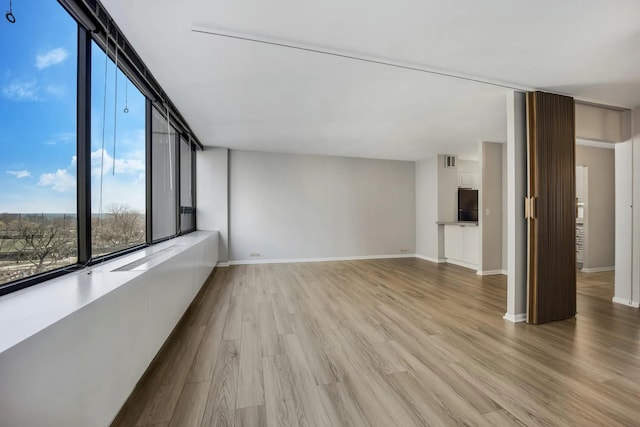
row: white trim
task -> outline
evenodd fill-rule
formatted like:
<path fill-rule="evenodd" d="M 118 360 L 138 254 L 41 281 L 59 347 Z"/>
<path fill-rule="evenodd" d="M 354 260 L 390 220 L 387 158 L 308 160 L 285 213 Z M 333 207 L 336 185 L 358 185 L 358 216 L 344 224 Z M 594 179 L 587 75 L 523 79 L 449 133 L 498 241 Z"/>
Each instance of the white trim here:
<path fill-rule="evenodd" d="M 608 271 L 615 271 L 615 266 L 607 266 L 609 267 L 604 267 L 586 268 L 582 267 L 581 271 L 585 273 L 605 272 Z"/>
<path fill-rule="evenodd" d="M 452 264 L 466 268 L 474 270 L 477 270 L 478 266 L 479 265 L 475 264 L 468 263 L 464 261 L 456 260 L 447 258 L 446 261 L 447 263 Z"/>
<path fill-rule="evenodd" d="M 216 268 L 219 267 L 229 267 L 230 265 L 230 263 L 228 262 L 219 262 L 216 264 Z"/>
<path fill-rule="evenodd" d="M 636 308 L 640 308 L 640 301 L 632 301 L 618 297 L 612 297 L 612 302 Z"/>
<path fill-rule="evenodd" d="M 605 142 L 595 140 L 577 139 L 576 140 L 576 145 L 583 146 L 598 148 L 610 149 L 614 149 L 615 147 L 615 143 Z"/>
<path fill-rule="evenodd" d="M 476 274 L 481 276 L 494 275 L 505 275 L 507 274 L 503 271 L 505 270 L 492 270 L 482 271 L 478 270 Z"/>
<path fill-rule="evenodd" d="M 507 320 L 514 323 L 518 323 L 525 322 L 527 317 L 526 313 L 516 314 L 505 313 L 503 317 L 503 319 Z"/>
<path fill-rule="evenodd" d="M 320 262 L 337 261 L 362 260 L 380 259 L 403 258 L 414 258 L 416 254 L 391 254 L 387 255 L 376 255 L 360 256 L 338 257 L 310 258 L 279 259 L 240 260 L 229 261 L 229 265 L 240 265 L 263 264 L 292 263 Z"/>
<path fill-rule="evenodd" d="M 446 258 L 440 258 L 440 259 L 428 257 L 423 255 L 415 254 L 415 258 L 416 258 L 434 263 L 444 263 L 446 262 Z"/>

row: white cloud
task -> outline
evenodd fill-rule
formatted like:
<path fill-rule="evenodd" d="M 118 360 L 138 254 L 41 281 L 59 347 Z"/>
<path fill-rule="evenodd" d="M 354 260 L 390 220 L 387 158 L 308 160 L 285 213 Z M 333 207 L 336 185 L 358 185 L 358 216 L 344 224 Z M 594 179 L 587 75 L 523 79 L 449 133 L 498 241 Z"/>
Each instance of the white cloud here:
<path fill-rule="evenodd" d="M 66 86 L 64 85 L 59 85 L 49 84 L 45 89 L 48 94 L 61 98 L 66 94 Z"/>
<path fill-rule="evenodd" d="M 67 132 L 65 133 L 61 133 L 51 136 L 49 140 L 45 141 L 45 144 L 50 145 L 65 144 L 73 142 L 75 142 L 75 138 L 76 136 L 75 132 Z"/>
<path fill-rule="evenodd" d="M 21 170 L 15 171 L 9 170 L 5 172 L 8 174 L 13 175 L 17 178 L 26 178 L 31 176 L 31 173 L 27 170 Z"/>
<path fill-rule="evenodd" d="M 117 158 L 115 161 L 115 174 L 137 173 L 144 172 L 145 168 L 144 153 L 140 157 L 139 153 L 129 153 L 128 158 Z M 98 176 L 112 173 L 114 168 L 113 158 L 105 148 L 103 158 L 103 149 L 99 148 L 91 153 L 92 173 L 93 176 Z"/>
<path fill-rule="evenodd" d="M 145 193 L 146 195 L 145 181 L 119 180 L 117 175 L 113 177 L 109 175 L 105 177 L 103 184 L 103 211 L 107 211 L 110 204 L 124 204 L 139 212 L 145 212 Z M 99 206 L 100 192 L 97 182 L 92 195 L 92 212 L 99 212 Z"/>
<path fill-rule="evenodd" d="M 38 185 L 51 187 L 54 191 L 61 192 L 67 192 L 76 188 L 76 179 L 74 175 L 70 174 L 68 170 L 64 169 L 59 169 L 54 173 L 46 173 L 41 175 L 39 180 Z"/>
<path fill-rule="evenodd" d="M 35 66 L 40 70 L 44 69 L 50 66 L 62 63 L 69 57 L 69 53 L 63 48 L 56 48 L 49 51 L 44 54 L 36 56 L 36 62 Z"/>
<path fill-rule="evenodd" d="M 115 177 L 111 177 L 113 169 L 113 157 L 104 149 L 104 167 L 101 169 L 103 149 L 98 149 L 91 153 L 92 177 L 100 177 L 101 171 L 105 179 L 103 183 L 105 194 L 111 194 L 127 200 L 128 204 L 134 206 L 127 197 L 128 189 L 135 188 L 140 185 L 144 186 L 145 181 L 139 177 L 144 177 L 145 166 L 144 155 L 144 151 L 127 153 L 125 158 L 118 158 L 115 162 Z M 68 167 L 52 173 L 45 173 L 40 176 L 38 186 L 49 187 L 56 192 L 65 193 L 76 189 L 76 176 L 77 157 L 73 156 Z M 132 196 L 135 199 L 139 198 L 139 194 L 137 193 Z M 97 185 L 99 181 L 94 179 L 93 185 Z M 123 175 L 128 175 L 127 178 L 119 179 Z"/>
<path fill-rule="evenodd" d="M 145 143 L 146 135 L 146 129 L 134 129 L 136 130 L 130 130 L 123 135 L 119 142 L 123 145 L 133 147 L 144 147 Z"/>
<path fill-rule="evenodd" d="M 29 81 L 19 80 L 15 80 L 9 84 L 4 86 L 2 90 L 4 96 L 9 99 L 14 100 L 22 101 L 23 100 L 29 101 L 31 100 L 36 101 L 40 99 L 38 95 L 39 89 L 35 80 Z"/>

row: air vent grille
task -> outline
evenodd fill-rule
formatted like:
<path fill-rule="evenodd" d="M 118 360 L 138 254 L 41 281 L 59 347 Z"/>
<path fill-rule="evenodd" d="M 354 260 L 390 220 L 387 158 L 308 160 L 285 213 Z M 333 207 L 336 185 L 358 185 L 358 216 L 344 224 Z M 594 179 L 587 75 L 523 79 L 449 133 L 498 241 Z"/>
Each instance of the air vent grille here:
<path fill-rule="evenodd" d="M 148 262 L 163 252 L 167 251 L 167 250 L 173 248 L 171 247 L 165 248 L 154 253 L 144 257 L 112 270 L 112 272 L 117 272 L 130 271 Z"/>
<path fill-rule="evenodd" d="M 127 264 L 111 271 L 116 272 L 130 271 L 143 264 L 148 261 L 149 257 L 145 257 Z"/>
<path fill-rule="evenodd" d="M 452 155 L 444 155 L 444 167 L 447 168 L 455 168 L 456 166 L 456 156 Z"/>

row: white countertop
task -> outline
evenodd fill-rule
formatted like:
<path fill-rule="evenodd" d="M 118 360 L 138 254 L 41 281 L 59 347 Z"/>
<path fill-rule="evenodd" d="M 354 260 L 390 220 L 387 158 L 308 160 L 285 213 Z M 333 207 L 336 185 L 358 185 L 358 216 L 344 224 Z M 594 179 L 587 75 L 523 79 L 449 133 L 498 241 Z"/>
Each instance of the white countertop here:
<path fill-rule="evenodd" d="M 467 226 L 478 226 L 478 222 L 470 221 L 437 221 L 436 224 L 441 225 L 448 225 Z"/>

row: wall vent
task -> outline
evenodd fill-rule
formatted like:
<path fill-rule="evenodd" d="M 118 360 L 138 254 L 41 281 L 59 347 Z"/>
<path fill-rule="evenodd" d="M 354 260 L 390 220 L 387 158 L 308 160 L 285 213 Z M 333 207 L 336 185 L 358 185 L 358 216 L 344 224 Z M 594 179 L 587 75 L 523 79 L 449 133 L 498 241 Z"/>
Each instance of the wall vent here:
<path fill-rule="evenodd" d="M 455 168 L 456 166 L 456 156 L 452 155 L 444 155 L 444 167 L 447 168 Z"/>
<path fill-rule="evenodd" d="M 159 250 L 151 254 L 129 263 L 125 265 L 119 267 L 110 271 L 115 272 L 131 271 L 143 265 L 164 252 L 174 247 L 174 244 L 172 246 Z"/>

